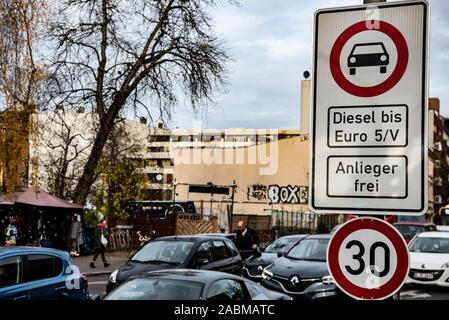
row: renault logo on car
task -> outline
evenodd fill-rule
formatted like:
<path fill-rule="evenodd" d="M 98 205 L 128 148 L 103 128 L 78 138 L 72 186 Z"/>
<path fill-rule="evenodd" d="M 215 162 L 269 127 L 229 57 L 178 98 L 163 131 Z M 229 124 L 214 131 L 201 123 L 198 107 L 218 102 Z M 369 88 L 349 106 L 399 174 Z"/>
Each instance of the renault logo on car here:
<path fill-rule="evenodd" d="M 290 282 L 293 286 L 297 286 L 300 282 L 300 280 L 298 276 L 295 275 L 290 278 Z"/>

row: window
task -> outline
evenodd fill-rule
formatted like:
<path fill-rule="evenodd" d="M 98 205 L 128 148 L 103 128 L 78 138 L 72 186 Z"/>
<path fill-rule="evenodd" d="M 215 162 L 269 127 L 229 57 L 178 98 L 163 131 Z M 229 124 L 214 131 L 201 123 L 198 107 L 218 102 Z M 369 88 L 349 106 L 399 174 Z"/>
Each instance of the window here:
<path fill-rule="evenodd" d="M 49 278 L 57 276 L 62 273 L 63 265 L 62 259 L 48 255 L 28 255 L 29 274 L 27 280 L 27 281 L 31 281 Z"/>
<path fill-rule="evenodd" d="M 298 240 L 297 238 L 279 238 L 267 247 L 266 246 L 265 252 L 270 253 L 286 252 L 289 251 Z"/>
<path fill-rule="evenodd" d="M 170 135 L 160 135 L 158 136 L 151 136 L 150 138 L 150 142 L 169 142 L 170 140 Z"/>
<path fill-rule="evenodd" d="M 148 152 L 163 152 L 165 151 L 165 147 L 148 147 Z"/>
<path fill-rule="evenodd" d="M 237 256 L 239 254 L 238 251 L 233 242 L 229 240 L 225 240 L 225 243 L 227 247 L 231 257 Z"/>
<path fill-rule="evenodd" d="M 302 240 L 291 249 L 288 253 L 287 257 L 300 260 L 319 261 L 326 261 L 326 257 L 327 247 L 329 240 L 327 239 L 315 239 L 306 239 Z"/>
<path fill-rule="evenodd" d="M 214 251 L 214 260 L 217 261 L 229 258 L 228 252 L 227 251 L 226 246 L 223 241 L 213 241 Z"/>
<path fill-rule="evenodd" d="M 196 257 L 195 258 L 197 262 L 207 259 L 208 261 L 212 261 L 212 246 L 210 242 L 203 242 L 199 247 L 196 253 Z"/>
<path fill-rule="evenodd" d="M 200 298 L 203 287 L 201 283 L 181 280 L 159 279 L 151 279 L 139 278 L 127 282 L 114 291 L 106 297 L 106 300 L 197 300 Z"/>
<path fill-rule="evenodd" d="M 228 279 L 222 279 L 224 280 L 219 280 L 213 283 L 209 288 L 207 296 L 207 300 L 244 300 L 244 293 L 242 287 L 240 283 L 234 280 Z"/>
<path fill-rule="evenodd" d="M 141 262 L 145 263 L 156 262 L 167 262 L 171 263 L 180 264 L 184 262 L 189 254 L 193 245 L 193 243 L 189 241 L 162 241 L 157 241 L 151 242 L 146 245 L 137 252 L 131 259 L 131 261 Z"/>
<path fill-rule="evenodd" d="M 20 256 L 13 257 L 5 258 L 0 260 L 0 288 L 20 283 L 22 280 L 22 260 Z"/>
<path fill-rule="evenodd" d="M 260 298 L 262 298 L 263 300 L 264 294 L 260 284 L 246 282 L 246 285 L 249 293 L 253 299 L 253 300 L 257 300 Z"/>

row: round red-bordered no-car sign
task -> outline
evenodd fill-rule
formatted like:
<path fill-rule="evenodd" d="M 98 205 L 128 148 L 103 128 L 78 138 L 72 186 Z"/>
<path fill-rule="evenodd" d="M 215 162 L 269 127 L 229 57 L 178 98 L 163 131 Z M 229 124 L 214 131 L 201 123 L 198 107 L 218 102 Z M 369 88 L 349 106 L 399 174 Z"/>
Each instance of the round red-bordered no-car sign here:
<path fill-rule="evenodd" d="M 329 243 L 327 254 L 327 260 L 329 272 L 337 285 L 343 292 L 354 298 L 368 300 L 374 299 L 378 300 L 388 298 L 397 292 L 403 284 L 409 272 L 409 254 L 407 246 L 403 237 L 391 224 L 379 219 L 366 217 L 351 220 L 342 225 L 334 234 Z M 370 270 L 368 238 L 372 236 L 373 232 L 379 235 L 379 239 L 385 239 L 375 242 L 380 247 L 389 247 L 385 251 L 391 255 L 395 255 L 394 260 L 395 262 L 394 269 L 389 270 L 390 266 L 383 266 L 383 270 L 389 269 L 388 274 L 382 275 L 387 277 L 388 281 L 377 287 L 365 287 L 355 283 L 355 276 L 343 271 L 345 267 L 347 271 L 349 267 L 342 260 L 342 256 L 349 257 L 358 259 L 355 265 L 360 264 L 362 259 L 366 267 L 358 276 L 365 277 L 373 277 L 373 274 L 369 275 Z M 349 250 L 348 246 L 344 247 L 344 242 L 348 243 L 348 239 L 352 239 L 352 243 L 357 242 L 360 247 L 368 245 L 358 250 Z M 358 232 L 358 238 L 354 238 L 355 232 Z M 393 261 L 390 257 L 384 261 Z M 376 270 L 382 269 L 376 266 Z M 376 276 L 382 276 L 378 272 Z"/>
<path fill-rule="evenodd" d="M 345 29 L 336 40 L 331 50 L 329 62 L 331 73 L 335 81 L 343 90 L 352 95 L 360 97 L 371 97 L 380 95 L 392 89 L 401 79 L 407 68 L 409 55 L 407 43 L 401 32 L 394 26 L 384 21 L 374 20 L 368 22 L 364 20 L 352 25 Z M 346 78 L 342 71 L 340 63 L 340 58 L 342 50 L 347 41 L 355 35 L 364 31 L 378 31 L 383 33 L 390 37 L 394 43 L 397 51 L 397 63 L 392 73 L 385 81 L 373 86 L 360 86 L 353 83 Z M 380 27 L 373 29 L 371 25 L 377 25 Z"/>

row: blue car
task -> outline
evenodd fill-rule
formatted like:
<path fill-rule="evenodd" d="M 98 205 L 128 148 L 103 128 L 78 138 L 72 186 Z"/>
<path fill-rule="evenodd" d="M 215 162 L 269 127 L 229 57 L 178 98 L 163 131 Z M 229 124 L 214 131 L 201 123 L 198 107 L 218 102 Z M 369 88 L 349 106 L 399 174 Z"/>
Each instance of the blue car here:
<path fill-rule="evenodd" d="M 73 264 L 68 252 L 60 250 L 46 248 L 24 247 L 0 247 L 0 300 L 88 300 L 89 296 L 87 288 L 87 279 L 80 274 L 77 267 Z"/>

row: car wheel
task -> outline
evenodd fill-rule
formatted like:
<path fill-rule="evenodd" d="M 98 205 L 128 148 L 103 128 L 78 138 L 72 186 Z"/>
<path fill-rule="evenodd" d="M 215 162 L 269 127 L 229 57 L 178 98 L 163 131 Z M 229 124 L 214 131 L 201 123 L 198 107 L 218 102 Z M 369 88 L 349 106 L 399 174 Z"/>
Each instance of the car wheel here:
<path fill-rule="evenodd" d="M 354 68 L 350 68 L 349 72 L 350 70 L 350 75 L 355 75 L 356 73 L 356 69 Z"/>
<path fill-rule="evenodd" d="M 380 66 L 380 73 L 386 73 L 386 66 L 382 66 L 381 68 Z"/>

